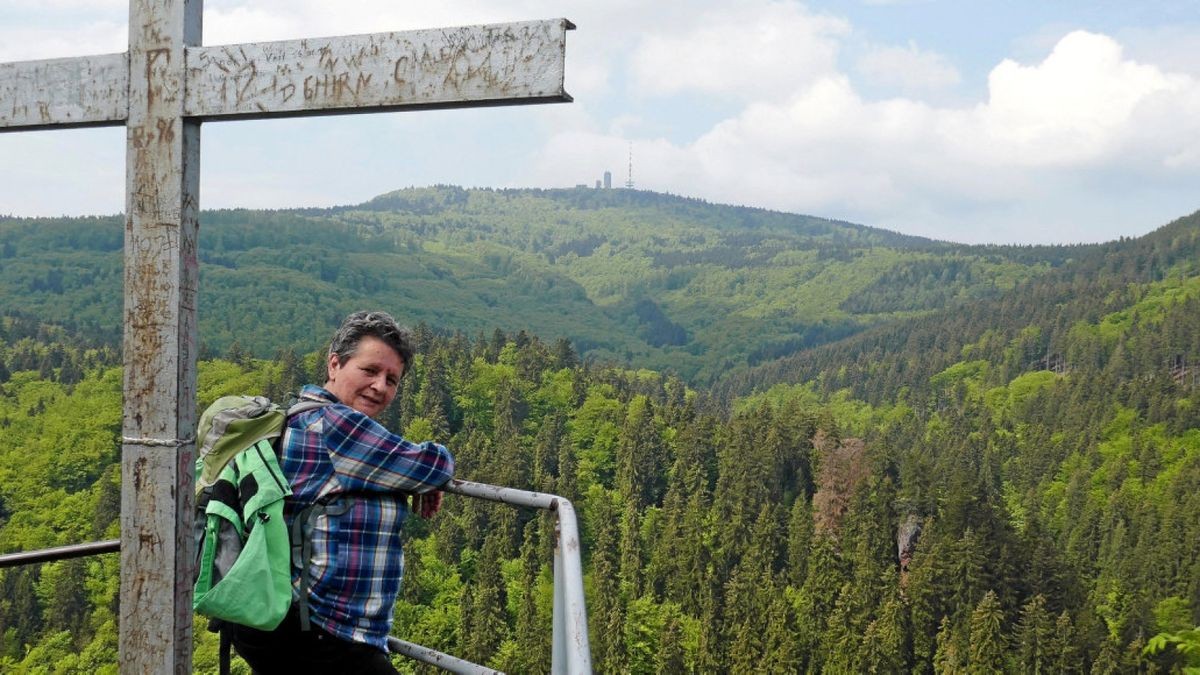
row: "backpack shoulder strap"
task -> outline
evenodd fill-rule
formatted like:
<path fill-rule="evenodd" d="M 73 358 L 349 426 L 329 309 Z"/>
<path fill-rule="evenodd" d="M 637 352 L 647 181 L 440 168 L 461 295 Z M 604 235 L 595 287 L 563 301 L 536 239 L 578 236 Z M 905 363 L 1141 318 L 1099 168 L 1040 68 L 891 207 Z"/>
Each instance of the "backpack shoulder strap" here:
<path fill-rule="evenodd" d="M 286 417 L 288 418 L 301 413 L 331 405 L 332 401 L 308 399 L 291 401 L 286 411 Z"/>
<path fill-rule="evenodd" d="M 298 597 L 301 631 L 310 631 L 309 607 L 307 598 L 311 575 L 308 562 L 311 557 L 312 549 L 311 536 L 305 536 L 311 531 L 312 525 L 320 515 L 331 512 L 336 516 L 339 512 L 329 509 L 327 501 L 323 499 L 307 505 L 296 515 L 292 523 L 290 536 L 292 565 L 300 570 Z M 296 415 L 330 405 L 332 401 L 311 399 L 293 400 L 286 410 L 286 420 Z"/>

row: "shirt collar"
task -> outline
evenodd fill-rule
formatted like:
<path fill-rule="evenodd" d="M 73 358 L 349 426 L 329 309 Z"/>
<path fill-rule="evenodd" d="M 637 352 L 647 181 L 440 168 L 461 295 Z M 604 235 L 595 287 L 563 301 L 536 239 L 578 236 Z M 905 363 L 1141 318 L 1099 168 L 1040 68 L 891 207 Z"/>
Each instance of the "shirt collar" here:
<path fill-rule="evenodd" d="M 340 400 L 334 395 L 322 387 L 311 384 L 307 384 L 302 387 L 299 397 L 300 399 L 319 400 L 326 400 L 335 403 L 340 403 Z"/>

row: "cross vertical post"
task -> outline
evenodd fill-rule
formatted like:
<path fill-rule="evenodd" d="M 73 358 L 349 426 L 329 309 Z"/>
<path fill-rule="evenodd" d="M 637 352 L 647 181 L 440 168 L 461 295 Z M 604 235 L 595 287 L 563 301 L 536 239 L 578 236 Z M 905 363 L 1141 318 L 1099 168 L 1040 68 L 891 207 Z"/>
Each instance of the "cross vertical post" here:
<path fill-rule="evenodd" d="M 200 122 L 184 118 L 185 47 L 201 44 L 201 0 L 133 0 L 130 5 L 125 238 L 124 399 L 122 460 L 120 658 L 123 672 L 184 674 L 191 671 L 192 612 L 190 583 L 193 545 L 191 527 L 192 488 L 187 478 L 194 460 L 195 438 L 197 250 Z"/>

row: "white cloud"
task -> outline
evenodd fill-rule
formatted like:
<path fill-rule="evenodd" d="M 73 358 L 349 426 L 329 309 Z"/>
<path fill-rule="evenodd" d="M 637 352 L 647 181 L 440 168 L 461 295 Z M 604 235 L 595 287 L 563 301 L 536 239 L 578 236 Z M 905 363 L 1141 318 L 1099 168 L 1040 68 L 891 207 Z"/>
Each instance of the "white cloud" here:
<path fill-rule="evenodd" d="M 0 62 L 35 60 L 125 52 L 128 46 L 127 23 L 101 20 L 89 22 L 64 29 L 56 26 L 36 27 L 25 26 L 19 27 L 0 26 Z"/>
<path fill-rule="evenodd" d="M 669 24 L 670 29 L 646 35 L 638 45 L 630 64 L 636 87 L 646 95 L 665 96 L 681 92 L 689 92 L 779 100 L 804 84 L 834 71 L 839 38 L 849 32 L 849 26 L 844 20 L 808 13 L 800 4 L 775 2 L 720 8 L 683 15 Z"/>
<path fill-rule="evenodd" d="M 1076 165 L 1098 159 L 1113 151 L 1137 106 L 1158 93 L 1179 93 L 1186 84 L 1185 77 L 1168 75 L 1156 67 L 1123 60 L 1121 46 L 1109 37 L 1078 31 L 1064 36 L 1047 59 L 1036 66 L 1022 66 L 1008 59 L 997 66 L 989 76 L 989 101 L 973 113 L 962 129 L 967 135 L 957 139 L 961 144 L 970 141 L 997 163 L 1032 165 Z"/>
<path fill-rule="evenodd" d="M 206 0 L 204 42 L 215 44 L 409 29 L 565 16 L 581 27 L 568 35 L 567 86 L 577 103 L 503 113 L 497 110 L 446 113 L 427 123 L 399 114 L 372 125 L 351 117 L 312 127 L 301 144 L 295 127 L 273 122 L 237 135 L 206 124 L 204 198 L 207 206 L 344 203 L 402 185 L 448 182 L 501 186 L 591 184 L 607 169 L 623 184 L 631 139 L 637 187 L 832 217 L 959 240 L 995 238 L 1070 241 L 1104 236 L 1069 222 L 1071 217 L 1114 220 L 1169 207 L 1179 216 L 1200 178 L 1200 69 L 1192 29 L 1181 27 L 1099 34 L 1030 26 L 1037 42 L 1010 39 L 1011 60 L 997 61 L 979 101 L 949 103 L 937 96 L 962 78 L 949 59 L 914 43 L 866 46 L 869 52 L 853 64 L 838 63 L 863 42 L 848 22 L 793 0 L 663 0 L 651 4 L 634 0 L 519 0 L 503 3 L 463 0 L 419 4 L 364 0 L 348 4 L 317 0 Z M 42 212 L 60 207 L 77 213 L 109 212 L 123 190 L 119 155 L 104 180 L 110 199 L 96 201 L 90 162 L 57 170 L 62 144 L 43 145 L 38 136 L 0 135 L 0 211 Z M 13 0 L 23 12 L 0 25 L 0 61 L 124 51 L 127 0 L 51 0 L 33 16 L 34 0 Z M 52 189 L 38 206 L 19 207 L 52 174 L 77 177 L 83 187 Z M 896 91 L 901 97 L 881 100 L 863 92 Z M 1010 230 L 1013 221 L 1030 225 L 1027 231 Z M 977 80 L 957 92 L 984 88 Z M 37 163 L 12 159 L 36 154 Z"/>
<path fill-rule="evenodd" d="M 1105 191 L 1128 180 L 1131 193 L 1158 173 L 1177 183 L 1200 179 L 1200 85 L 1197 80 L 1124 58 L 1120 44 L 1105 36 L 1075 31 L 1063 37 L 1043 61 L 1026 66 L 1006 60 L 991 71 L 987 100 L 968 107 L 935 107 L 913 99 L 863 100 L 846 77 L 832 74 L 807 83 L 784 101 L 758 100 L 690 143 L 672 144 L 660 139 L 634 143 L 635 177 L 640 187 L 704 196 L 711 199 L 842 218 L 955 240 L 1079 241 L 1106 238 L 1080 224 L 1105 213 Z M 538 177 L 548 180 L 591 155 L 622 156 L 627 148 L 620 138 L 591 134 L 555 137 L 539 161 Z M 985 225 L 975 236 L 963 231 L 964 221 Z M 1044 210 L 1041 222 L 1034 203 L 1058 204 Z M 1081 195 L 1091 195 L 1088 206 L 1080 205 Z M 572 154 L 572 147 L 587 148 L 582 154 Z"/>
<path fill-rule="evenodd" d="M 66 11 L 73 12 L 85 12 L 89 13 L 102 12 L 113 12 L 127 10 L 129 5 L 128 0 L 5 0 L 10 8 L 20 10 L 34 10 L 41 13 Z"/>
<path fill-rule="evenodd" d="M 857 69 L 870 83 L 894 87 L 906 92 L 917 92 L 940 89 L 958 84 L 962 78 L 957 69 L 940 54 L 919 49 L 914 43 L 910 42 L 906 47 L 878 46 L 871 49 L 858 60 Z"/>

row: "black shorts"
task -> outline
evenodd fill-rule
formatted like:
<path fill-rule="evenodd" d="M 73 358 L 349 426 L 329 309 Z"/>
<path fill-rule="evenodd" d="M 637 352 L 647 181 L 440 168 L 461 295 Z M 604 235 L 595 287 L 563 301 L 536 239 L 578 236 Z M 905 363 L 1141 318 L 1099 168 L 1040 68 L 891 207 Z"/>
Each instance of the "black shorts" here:
<path fill-rule="evenodd" d="M 280 626 L 273 631 L 261 631 L 243 626 L 231 626 L 233 649 L 249 664 L 255 674 L 264 675 L 308 673 L 321 674 L 351 673 L 369 675 L 394 675 L 399 672 L 391 663 L 387 653 L 369 645 L 348 641 L 334 636 L 315 625 L 310 625 L 309 631 L 301 631 L 298 607 L 294 604 Z"/>

